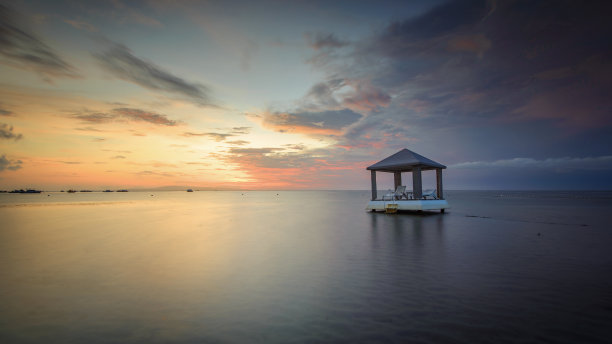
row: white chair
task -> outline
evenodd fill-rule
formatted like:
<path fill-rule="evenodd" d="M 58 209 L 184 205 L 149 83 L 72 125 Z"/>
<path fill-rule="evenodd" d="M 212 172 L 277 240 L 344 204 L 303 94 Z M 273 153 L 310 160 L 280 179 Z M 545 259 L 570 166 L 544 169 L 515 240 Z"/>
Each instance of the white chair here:
<path fill-rule="evenodd" d="M 383 195 L 383 200 L 399 200 L 403 197 L 408 198 L 405 194 L 406 186 L 401 186 L 401 185 L 396 188 L 395 192 L 390 192 Z"/>
<path fill-rule="evenodd" d="M 429 190 L 425 190 L 422 195 L 423 199 L 428 199 L 426 198 L 431 197 L 433 199 L 437 199 L 436 191 L 435 189 L 431 189 Z"/>

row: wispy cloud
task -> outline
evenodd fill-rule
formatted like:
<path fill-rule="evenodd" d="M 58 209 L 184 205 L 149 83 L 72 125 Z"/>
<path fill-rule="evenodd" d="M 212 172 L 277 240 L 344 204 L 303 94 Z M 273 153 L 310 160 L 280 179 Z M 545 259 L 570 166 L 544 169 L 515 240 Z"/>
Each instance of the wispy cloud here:
<path fill-rule="evenodd" d="M 225 132 L 184 132 L 181 136 L 190 137 L 208 137 L 218 142 L 223 141 L 230 137 L 246 134 L 250 132 L 251 127 L 235 127 L 227 129 L 216 128 Z"/>
<path fill-rule="evenodd" d="M 23 163 L 21 160 L 10 160 L 5 157 L 7 156 L 3 154 L 0 158 L 0 171 L 4 171 L 7 170 L 11 171 L 15 171 L 21 168 Z"/>
<path fill-rule="evenodd" d="M 329 48 L 330 49 L 339 48 L 349 45 L 348 41 L 341 40 L 332 33 L 326 33 L 319 32 L 315 33 L 306 33 L 305 37 L 309 44 L 311 48 L 317 50 Z"/>
<path fill-rule="evenodd" d="M 111 122 L 118 117 L 116 114 L 112 114 L 99 112 L 95 112 L 93 113 L 74 114 L 72 117 L 80 120 L 86 122 L 98 124 L 101 123 L 106 123 Z"/>
<path fill-rule="evenodd" d="M 116 11 L 113 11 L 113 14 L 120 13 L 119 17 L 121 21 L 140 24 L 146 26 L 159 28 L 164 26 L 158 19 L 144 13 L 141 8 L 136 8 L 127 4 L 120 0 L 115 0 L 111 2 L 113 6 Z"/>
<path fill-rule="evenodd" d="M 7 117 L 14 116 L 14 114 L 13 112 L 1 107 L 0 106 L 0 116 L 5 116 Z M 0 105 L 1 106 L 1 103 Z"/>
<path fill-rule="evenodd" d="M 176 175 L 166 172 L 155 171 L 149 170 L 143 170 L 145 171 L 140 171 L 135 173 L 135 174 L 143 176 L 154 176 L 169 177 L 173 177 Z"/>
<path fill-rule="evenodd" d="M 302 133 L 310 135 L 341 135 L 342 129 L 354 123 L 363 116 L 346 108 L 341 110 L 335 110 L 316 112 L 308 112 L 284 113 L 280 112 L 264 113 L 262 124 L 267 127 L 280 132 L 289 132 Z"/>
<path fill-rule="evenodd" d="M 226 143 L 227 143 L 234 146 L 243 146 L 251 143 L 249 142 L 251 141 L 239 140 L 235 140 L 231 141 L 227 141 Z"/>
<path fill-rule="evenodd" d="M 600 156 L 598 157 L 590 157 L 578 158 L 572 157 L 550 158 L 540 160 L 531 158 L 520 158 L 504 159 L 492 161 L 475 161 L 458 163 L 449 166 L 449 168 L 463 169 L 500 168 L 512 168 L 549 169 L 572 170 L 612 170 L 612 156 Z"/>
<path fill-rule="evenodd" d="M 1 57 L 0 62 L 23 69 L 34 71 L 38 73 L 49 81 L 53 78 L 58 77 L 66 77 L 73 78 L 80 77 L 76 69 L 62 58 L 51 48 L 24 26 L 25 20 L 17 13 L 13 10 L 1 4 L 0 5 L 0 55 Z"/>
<path fill-rule="evenodd" d="M 130 108 L 117 108 L 112 111 L 122 117 L 137 121 L 143 121 L 158 125 L 173 126 L 177 126 L 177 121 L 170 120 L 164 115 L 142 110 L 138 109 Z"/>
<path fill-rule="evenodd" d="M 133 55 L 132 51 L 125 46 L 120 44 L 112 43 L 111 47 L 102 53 L 98 53 L 92 54 L 102 67 L 116 77 L 123 80 L 131 82 L 151 90 L 160 91 L 181 97 L 198 105 L 207 106 L 215 106 L 208 87 L 201 84 L 187 81 L 167 71 L 153 63 L 137 57 Z"/>
<path fill-rule="evenodd" d="M 205 133 L 185 132 L 181 135 L 187 137 L 199 136 L 200 137 L 205 136 L 210 138 L 218 142 L 223 141 L 227 138 L 235 135 L 232 134 L 222 133 L 207 132 Z"/>
<path fill-rule="evenodd" d="M 235 127 L 231 128 L 231 133 L 236 134 L 249 134 L 251 127 Z"/>
<path fill-rule="evenodd" d="M 6 139 L 11 140 L 11 139 L 16 141 L 22 139 L 24 135 L 20 134 L 15 134 L 13 131 L 13 126 L 9 126 L 9 125 L 4 123 L 0 123 L 0 139 Z"/>
<path fill-rule="evenodd" d="M 166 115 L 135 108 L 117 108 L 108 113 L 104 112 L 95 112 L 85 111 L 82 113 L 73 114 L 71 117 L 85 122 L 97 124 L 104 123 L 109 123 L 120 119 L 138 122 L 146 122 L 157 125 L 170 126 L 175 126 L 180 123 L 177 121 L 168 119 Z M 91 128 L 81 128 L 78 130 L 90 130 L 97 131 L 99 130 Z"/>
<path fill-rule="evenodd" d="M 98 29 L 93 25 L 87 22 L 79 20 L 73 20 L 67 19 L 63 21 L 77 29 L 82 30 L 84 30 L 90 32 L 98 32 Z"/>

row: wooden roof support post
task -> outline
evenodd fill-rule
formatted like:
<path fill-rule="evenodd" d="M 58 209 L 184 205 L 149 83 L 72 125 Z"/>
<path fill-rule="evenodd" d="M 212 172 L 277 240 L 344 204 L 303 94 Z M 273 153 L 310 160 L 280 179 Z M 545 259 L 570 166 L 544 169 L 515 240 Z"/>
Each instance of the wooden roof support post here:
<path fill-rule="evenodd" d="M 413 168 L 412 172 L 413 180 L 413 197 L 416 199 L 421 199 L 422 197 L 422 181 L 421 168 L 422 167 L 418 166 Z"/>
<path fill-rule="evenodd" d="M 397 190 L 397 187 L 402 185 L 401 176 L 401 172 L 397 171 L 398 172 L 394 172 L 394 182 L 395 190 Z"/>
<path fill-rule="evenodd" d="M 371 171 L 371 189 L 372 194 L 371 199 L 372 201 L 376 200 L 377 196 L 376 174 L 376 171 L 372 170 Z"/>
<path fill-rule="evenodd" d="M 442 173 L 442 169 L 438 168 L 436 170 L 436 174 L 437 194 L 437 198 L 440 199 L 444 199 L 443 194 L 443 190 Z"/>

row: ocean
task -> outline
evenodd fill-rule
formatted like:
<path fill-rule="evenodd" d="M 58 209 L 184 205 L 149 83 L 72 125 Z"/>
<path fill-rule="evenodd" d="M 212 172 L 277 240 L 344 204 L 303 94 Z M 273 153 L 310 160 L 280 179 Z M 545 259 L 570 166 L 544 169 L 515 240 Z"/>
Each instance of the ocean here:
<path fill-rule="evenodd" d="M 451 207 L 446 213 L 383 214 L 364 211 L 371 191 L 233 191 L 169 192 L 0 194 L 0 343 L 459 343 L 610 343 L 612 334 L 612 192 L 556 191 L 446 191 L 446 197 Z"/>

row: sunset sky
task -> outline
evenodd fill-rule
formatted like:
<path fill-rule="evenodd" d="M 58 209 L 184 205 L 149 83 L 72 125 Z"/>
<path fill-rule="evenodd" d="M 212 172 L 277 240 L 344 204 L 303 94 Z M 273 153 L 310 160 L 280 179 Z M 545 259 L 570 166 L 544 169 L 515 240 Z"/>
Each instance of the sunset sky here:
<path fill-rule="evenodd" d="M 611 5 L 606 1 L 399 1 L 0 1 L 0 190 L 29 187 L 56 190 L 72 188 L 151 188 L 169 186 L 221 189 L 368 189 L 370 184 L 367 166 L 405 147 L 445 165 L 445 187 L 451 189 L 612 189 L 612 44 Z M 379 176 L 383 188 L 391 184 L 392 176 Z"/>

